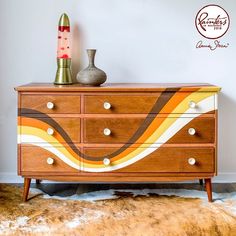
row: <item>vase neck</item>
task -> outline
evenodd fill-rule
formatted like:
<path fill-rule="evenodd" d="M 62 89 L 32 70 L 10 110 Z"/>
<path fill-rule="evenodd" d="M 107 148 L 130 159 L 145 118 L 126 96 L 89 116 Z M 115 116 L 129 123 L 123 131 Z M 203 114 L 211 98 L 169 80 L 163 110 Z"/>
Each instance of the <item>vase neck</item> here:
<path fill-rule="evenodd" d="M 94 49 L 88 49 L 87 51 L 89 62 L 89 67 L 91 67 L 95 66 L 95 58 L 96 50 Z"/>

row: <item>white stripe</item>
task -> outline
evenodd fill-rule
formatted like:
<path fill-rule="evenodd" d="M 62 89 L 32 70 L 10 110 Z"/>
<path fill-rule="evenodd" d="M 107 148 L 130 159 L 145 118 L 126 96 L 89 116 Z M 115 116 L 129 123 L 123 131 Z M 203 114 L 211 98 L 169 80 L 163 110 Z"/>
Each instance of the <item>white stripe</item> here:
<path fill-rule="evenodd" d="M 32 135 L 21 135 L 21 141 L 24 143 L 29 143 L 32 145 L 40 147 L 52 153 L 68 165 L 76 169 L 81 170 L 81 165 L 78 165 L 72 161 L 68 158 L 56 148 L 49 143 L 45 142 L 46 141 L 36 136 Z M 41 143 L 43 144 L 40 144 Z"/>
<path fill-rule="evenodd" d="M 192 116 L 188 118 L 182 118 L 187 116 L 185 115 L 187 114 L 183 114 L 163 133 L 164 134 L 153 143 L 155 144 L 151 144 L 149 148 L 146 149 L 134 157 L 123 163 L 121 163 L 115 166 L 111 166 L 104 168 L 93 168 L 85 167 L 84 166 L 83 171 L 94 172 L 103 172 L 116 170 L 122 168 L 123 168 L 136 162 L 142 159 L 153 152 L 157 150 L 162 144 L 159 143 L 165 143 L 172 137 L 181 129 L 193 119 L 203 114 L 199 114 L 195 113 L 196 114 L 189 114 Z M 198 103 L 198 106 L 201 107 L 201 111 L 202 113 L 206 113 L 212 111 L 213 107 L 212 106 L 212 99 L 214 99 L 214 95 L 206 98 Z M 189 113 L 193 110 L 192 109 L 188 109 L 185 113 Z"/>
<path fill-rule="evenodd" d="M 185 114 L 183 114 L 167 129 L 164 133 L 154 144 L 157 143 L 165 143 L 172 137 L 180 130 L 186 125 L 190 122 L 195 118 L 203 114 L 198 114 L 194 113 L 196 114 L 191 114 L 191 117 L 187 118 L 183 118 L 186 117 Z M 212 111 L 212 102 L 211 104 L 212 97 L 213 97 L 214 100 L 214 95 L 205 99 L 198 103 L 198 104 L 201 108 L 204 114 L 205 113 Z M 189 111 L 193 109 L 188 109 L 186 112 L 186 113 L 191 112 Z"/>
<path fill-rule="evenodd" d="M 203 114 L 198 113 L 190 114 L 187 113 L 191 113 L 193 109 L 191 107 L 175 121 L 156 141 L 147 148 L 142 148 L 144 149 L 142 152 L 130 159 L 125 162 L 118 164 L 114 166 L 110 166 L 102 168 L 97 168 L 83 167 L 76 164 L 69 159 L 50 144 L 45 142 L 44 140 L 36 136 L 30 135 L 21 135 L 18 139 L 22 143 L 29 143 L 33 145 L 38 146 L 47 150 L 55 155 L 67 164 L 72 167 L 76 169 L 85 171 L 90 172 L 107 172 L 117 170 L 123 168 L 136 162 L 142 159 L 156 150 L 165 143 L 172 137 L 187 124 L 193 119 Z M 198 112 L 206 113 L 215 109 L 212 106 L 212 99 L 214 102 L 215 95 L 208 97 L 198 103 Z"/>

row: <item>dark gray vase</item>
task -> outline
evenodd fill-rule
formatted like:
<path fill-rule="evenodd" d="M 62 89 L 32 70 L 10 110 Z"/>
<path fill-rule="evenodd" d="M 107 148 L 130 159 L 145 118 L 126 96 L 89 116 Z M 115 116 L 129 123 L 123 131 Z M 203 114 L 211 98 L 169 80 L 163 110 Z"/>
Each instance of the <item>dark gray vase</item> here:
<path fill-rule="evenodd" d="M 94 62 L 96 51 L 95 49 L 87 49 L 88 59 L 89 59 L 89 63 L 88 67 L 81 71 L 77 74 L 77 79 L 78 83 L 85 85 L 92 86 L 98 86 L 106 81 L 107 77 L 105 72 L 95 66 Z"/>

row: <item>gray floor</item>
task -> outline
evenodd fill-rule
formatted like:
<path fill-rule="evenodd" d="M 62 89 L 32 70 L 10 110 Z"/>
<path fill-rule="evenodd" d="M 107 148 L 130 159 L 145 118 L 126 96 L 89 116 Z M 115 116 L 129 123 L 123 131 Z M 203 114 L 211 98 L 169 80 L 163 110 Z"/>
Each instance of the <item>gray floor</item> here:
<path fill-rule="evenodd" d="M 144 184 L 90 184 L 79 184 L 57 183 L 43 183 L 43 182 L 39 184 L 32 183 L 30 187 L 38 188 L 50 195 L 65 196 L 70 196 L 76 193 L 82 193 L 96 191 L 100 190 L 115 189 L 138 189 L 151 188 L 149 189 L 155 188 L 160 189 L 158 188 L 169 189 L 185 189 L 204 190 L 204 186 L 200 185 L 198 182 L 194 183 L 166 183 Z M 219 193 L 223 193 L 232 192 L 236 191 L 236 183 L 214 183 L 213 186 L 213 192 Z"/>

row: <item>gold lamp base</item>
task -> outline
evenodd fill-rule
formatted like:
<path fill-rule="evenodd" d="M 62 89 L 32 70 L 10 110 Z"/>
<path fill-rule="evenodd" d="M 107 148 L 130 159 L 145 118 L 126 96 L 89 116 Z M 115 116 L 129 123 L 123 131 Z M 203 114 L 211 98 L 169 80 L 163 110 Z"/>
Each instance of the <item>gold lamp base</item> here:
<path fill-rule="evenodd" d="M 73 83 L 72 79 L 71 66 L 71 59 L 59 58 L 58 57 L 57 62 L 58 68 L 56 73 L 56 77 L 54 83 L 54 84 L 61 85 L 66 85 L 71 84 Z"/>

